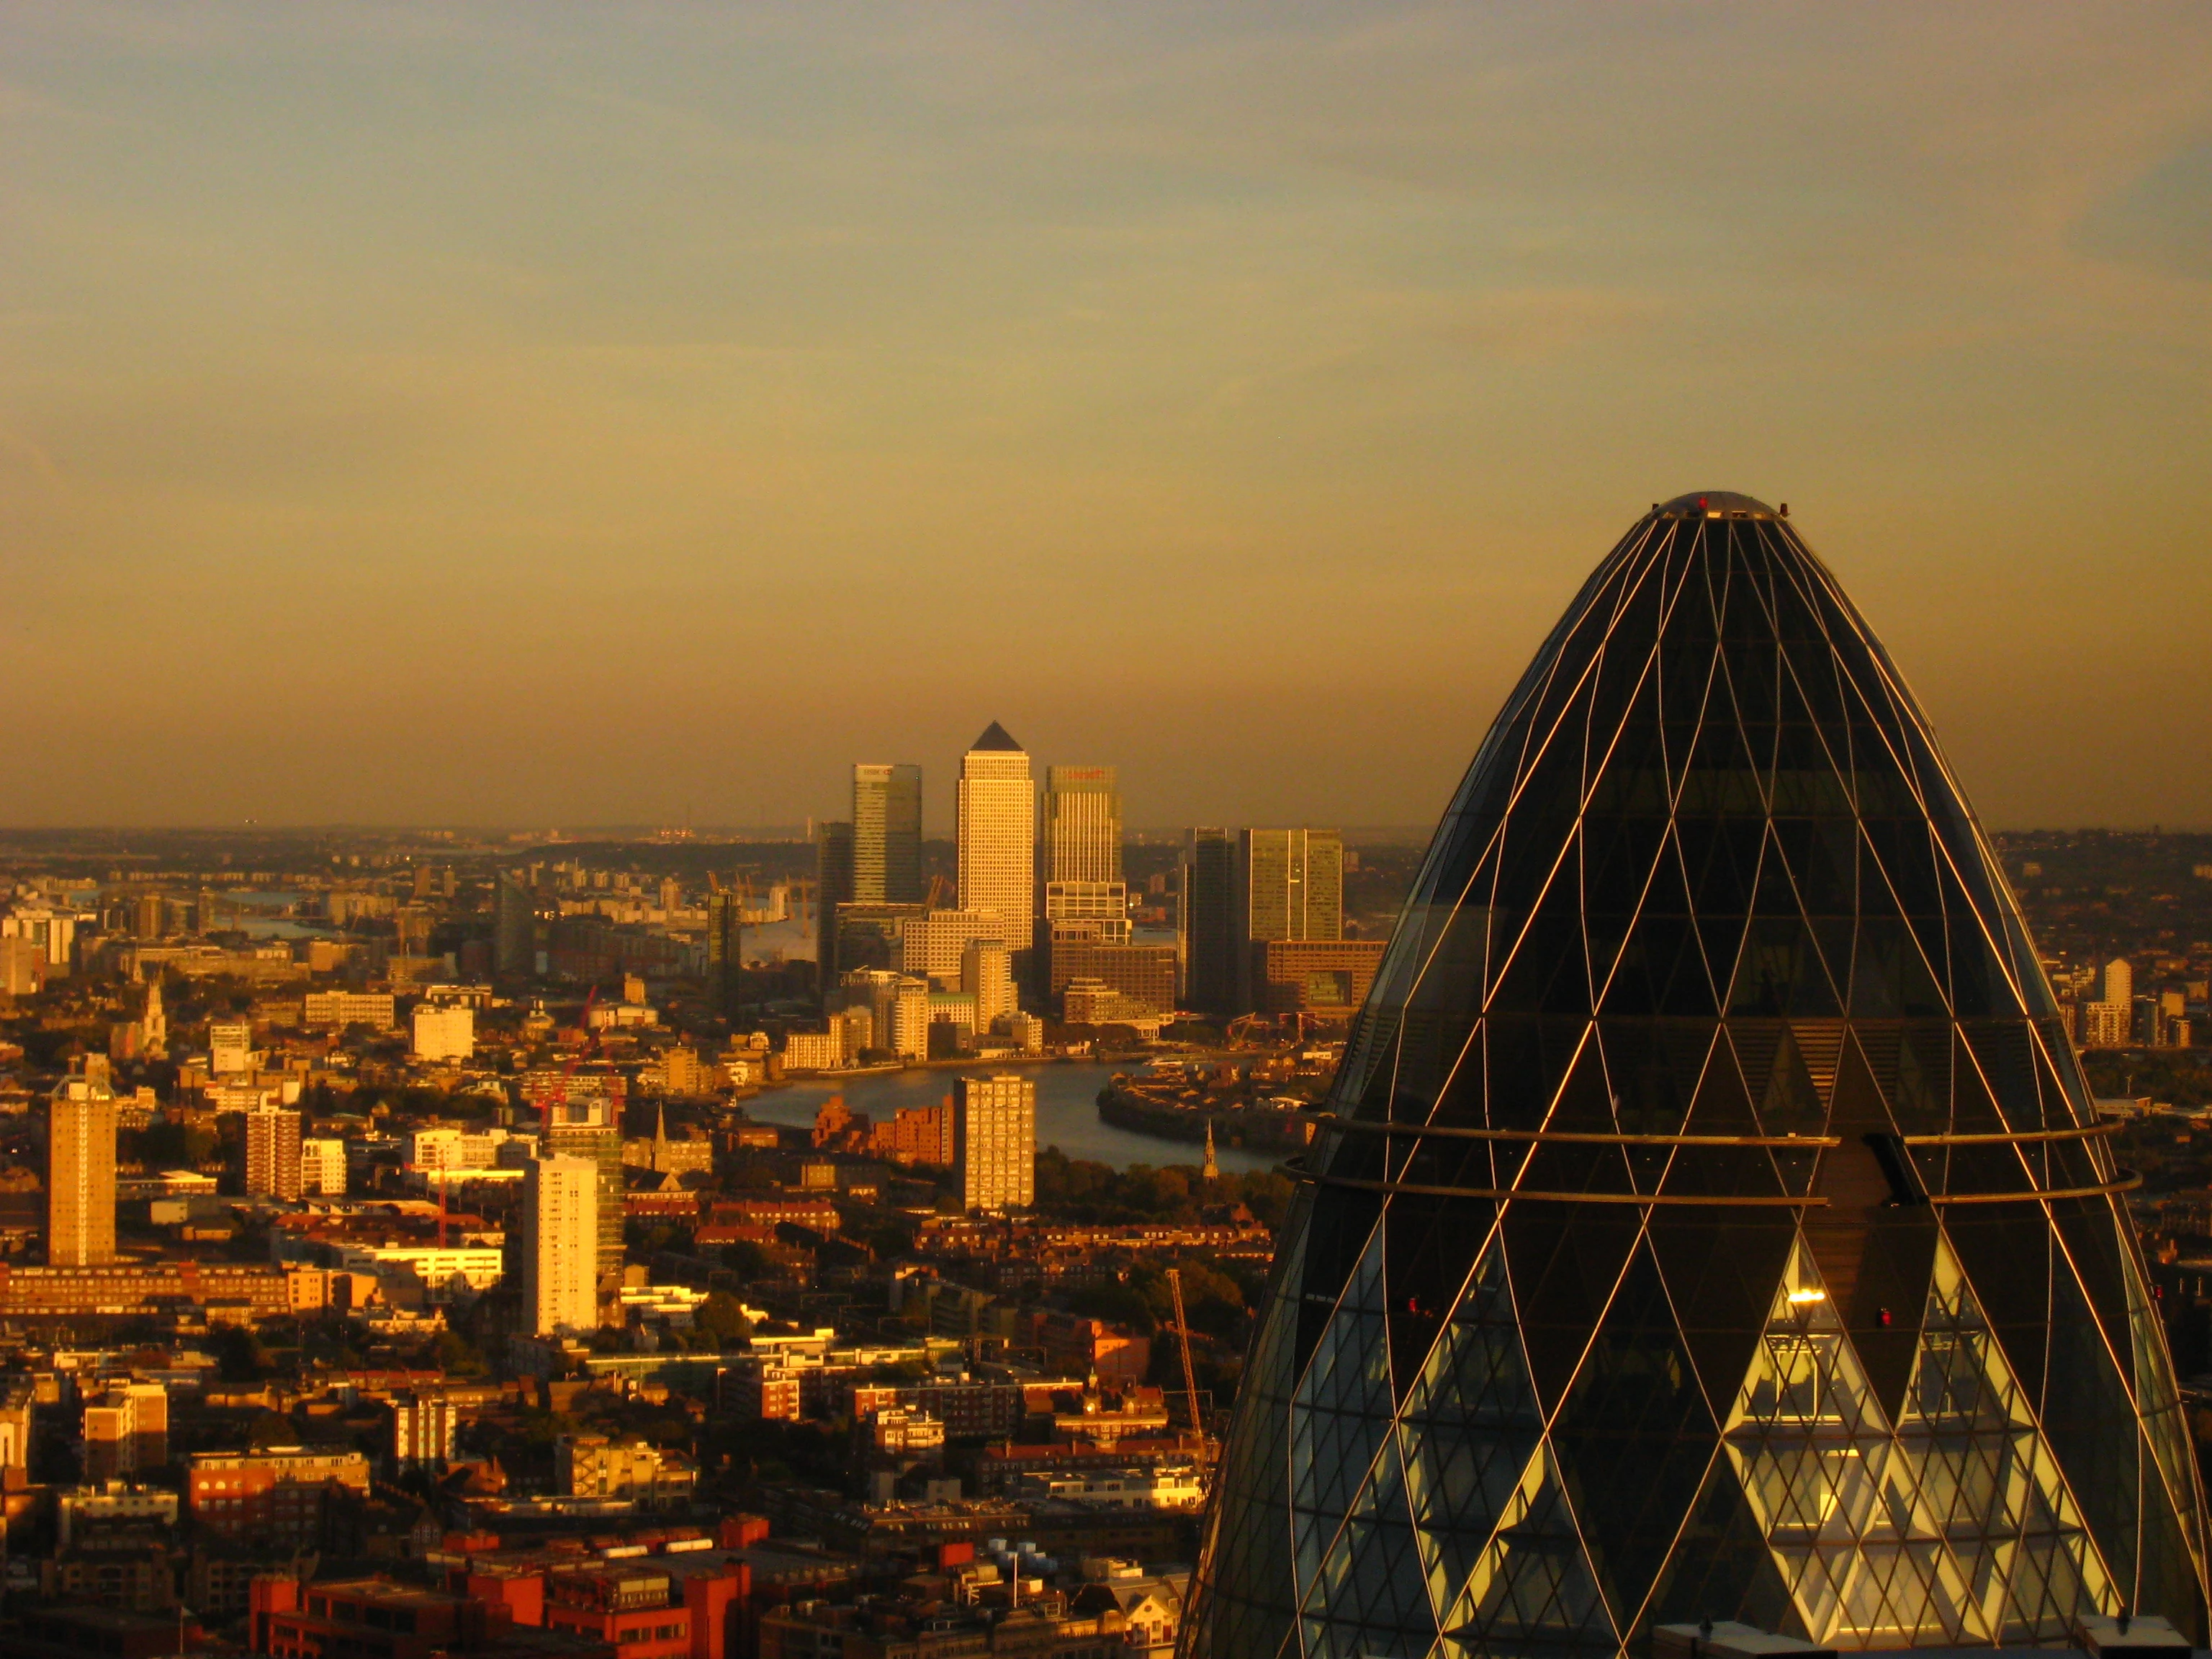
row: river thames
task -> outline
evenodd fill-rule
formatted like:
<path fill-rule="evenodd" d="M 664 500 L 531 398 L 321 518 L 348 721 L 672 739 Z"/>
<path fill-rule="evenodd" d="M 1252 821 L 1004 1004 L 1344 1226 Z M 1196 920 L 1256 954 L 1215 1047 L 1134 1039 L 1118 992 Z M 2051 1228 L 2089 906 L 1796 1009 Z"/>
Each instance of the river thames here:
<path fill-rule="evenodd" d="M 1037 1143 L 1040 1150 L 1056 1145 L 1066 1156 L 1124 1168 L 1135 1164 L 1195 1166 L 1203 1159 L 1200 1145 L 1143 1135 L 1099 1121 L 1095 1101 L 1100 1090 L 1119 1067 L 1103 1064 L 1057 1062 L 1012 1067 L 1036 1079 L 1037 1089 Z M 785 1127 L 811 1127 L 822 1103 L 842 1093 L 849 1109 L 887 1122 L 897 1109 L 933 1104 L 948 1097 L 958 1071 L 951 1068 L 911 1068 L 842 1078 L 811 1078 L 775 1087 L 742 1103 L 746 1113 L 757 1121 Z M 1283 1158 L 1280 1152 L 1223 1147 L 1218 1148 L 1218 1162 L 1224 1172 L 1272 1169 Z"/>

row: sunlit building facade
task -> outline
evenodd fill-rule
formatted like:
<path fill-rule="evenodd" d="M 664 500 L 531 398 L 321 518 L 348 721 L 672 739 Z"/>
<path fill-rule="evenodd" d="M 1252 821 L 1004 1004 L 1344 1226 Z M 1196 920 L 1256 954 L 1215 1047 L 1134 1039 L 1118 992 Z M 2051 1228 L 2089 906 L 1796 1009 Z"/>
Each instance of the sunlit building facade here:
<path fill-rule="evenodd" d="M 1352 1038 L 1291 1216 L 1242 1386 L 1185 1638 L 1186 1659 L 1644 1653 L 1655 1625 L 1726 1619 L 1843 1650 L 2065 1643 L 2083 1614 L 2158 1614 L 2205 1643 L 2203 1498 L 2171 1366 L 2114 1162 L 2012 896 L 1915 701 L 1865 623 L 1784 518 L 1748 498 L 1708 494 L 1656 507 L 1597 568 L 1492 725 L 1436 836 Z"/>

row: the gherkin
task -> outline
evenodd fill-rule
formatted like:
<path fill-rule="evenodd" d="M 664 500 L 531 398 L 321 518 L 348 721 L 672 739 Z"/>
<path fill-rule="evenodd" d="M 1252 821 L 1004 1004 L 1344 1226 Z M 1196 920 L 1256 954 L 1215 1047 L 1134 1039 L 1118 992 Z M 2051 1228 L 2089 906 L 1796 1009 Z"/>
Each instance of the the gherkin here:
<path fill-rule="evenodd" d="M 1211 1511 L 1184 1659 L 1338 1659 L 1642 1651 L 1654 1624 L 1726 1618 L 1845 1649 L 2063 1641 L 2080 1614 L 2154 1613 L 2205 1641 L 2203 1506 L 2170 1365 L 2114 1164 L 2014 898 L 1913 698 L 1866 623 L 1785 520 L 1748 497 L 1714 493 L 1672 501 L 1640 520 L 1585 585 L 1492 726 L 1434 839 L 1349 1047 L 1280 1246 Z"/>

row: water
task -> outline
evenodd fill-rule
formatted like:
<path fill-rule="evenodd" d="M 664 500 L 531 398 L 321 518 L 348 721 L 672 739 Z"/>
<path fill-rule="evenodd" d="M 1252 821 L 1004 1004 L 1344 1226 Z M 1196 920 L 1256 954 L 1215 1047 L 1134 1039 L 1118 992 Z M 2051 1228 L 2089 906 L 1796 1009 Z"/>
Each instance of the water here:
<path fill-rule="evenodd" d="M 1018 1067 L 1036 1081 L 1038 1146 L 1058 1146 L 1068 1157 L 1125 1168 L 1133 1164 L 1197 1166 L 1204 1157 L 1202 1145 L 1138 1134 L 1100 1121 L 1096 1109 L 1097 1094 L 1115 1071 L 1132 1068 L 1087 1063 L 1053 1063 Z M 744 1103 L 745 1111 L 757 1121 L 787 1127 L 811 1127 L 821 1105 L 831 1096 L 842 1094 L 848 1109 L 879 1123 L 889 1121 L 897 1109 L 937 1104 L 950 1093 L 957 1072 L 950 1068 L 910 1069 L 839 1079 L 808 1079 L 776 1087 Z M 1282 1161 L 1283 1152 L 1220 1146 L 1217 1162 L 1224 1171 L 1269 1170 Z"/>

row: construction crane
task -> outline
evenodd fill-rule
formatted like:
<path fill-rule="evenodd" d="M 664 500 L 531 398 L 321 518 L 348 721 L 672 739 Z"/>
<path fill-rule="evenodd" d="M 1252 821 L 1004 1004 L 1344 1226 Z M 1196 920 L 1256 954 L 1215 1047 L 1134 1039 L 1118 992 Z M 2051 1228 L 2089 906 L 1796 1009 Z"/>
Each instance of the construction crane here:
<path fill-rule="evenodd" d="M 1170 1267 L 1164 1271 L 1170 1289 L 1189 1416 L 1198 1449 L 1203 1454 L 1205 1442 L 1179 1268 Z M 1200 1478 L 1203 1486 L 1209 1477 L 1201 1455 Z"/>

